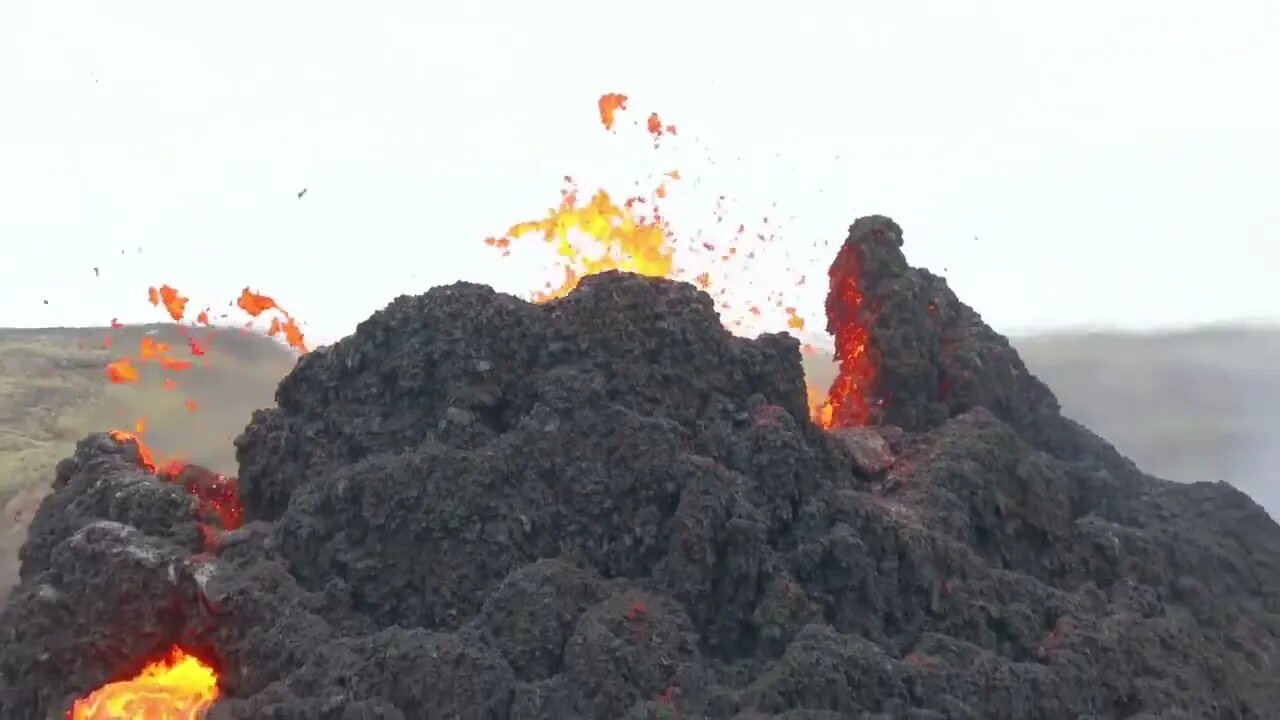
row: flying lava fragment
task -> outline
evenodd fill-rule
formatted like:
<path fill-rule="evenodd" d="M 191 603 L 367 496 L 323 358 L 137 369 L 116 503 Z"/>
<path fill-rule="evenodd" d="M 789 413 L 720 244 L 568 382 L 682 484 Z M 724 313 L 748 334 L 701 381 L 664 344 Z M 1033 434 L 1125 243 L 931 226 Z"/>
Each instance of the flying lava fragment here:
<path fill-rule="evenodd" d="M 159 288 L 152 287 L 148 289 L 149 301 L 153 306 L 163 304 L 172 319 L 176 322 L 180 322 L 185 314 L 186 305 L 189 299 L 179 294 L 177 290 L 168 285 L 164 285 Z"/>
<path fill-rule="evenodd" d="M 109 363 L 106 367 L 106 374 L 109 380 L 114 384 L 129 384 L 139 382 L 139 374 L 135 366 L 127 359 L 123 359 Z"/>
<path fill-rule="evenodd" d="M 599 99 L 598 104 L 601 121 L 607 130 L 612 130 L 615 120 L 616 111 L 625 109 L 628 98 L 625 94 L 613 93 L 603 94 Z"/>
<path fill-rule="evenodd" d="M 281 335 L 289 346 L 301 353 L 306 353 L 308 349 L 305 343 L 304 335 L 294 319 L 290 314 L 277 304 L 273 298 L 252 291 L 245 287 L 236 302 L 237 306 L 251 316 L 255 318 L 270 310 L 276 310 L 284 320 L 273 318 L 268 334 L 273 337 Z"/>

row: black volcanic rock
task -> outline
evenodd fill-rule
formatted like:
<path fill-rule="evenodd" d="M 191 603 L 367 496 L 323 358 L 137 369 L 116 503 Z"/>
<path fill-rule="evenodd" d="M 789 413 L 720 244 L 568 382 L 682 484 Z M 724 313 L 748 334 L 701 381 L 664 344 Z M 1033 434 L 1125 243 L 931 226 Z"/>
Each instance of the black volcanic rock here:
<path fill-rule="evenodd" d="M 737 339 L 722 328 L 709 298 L 689 285 L 616 273 L 592 276 L 566 298 L 538 306 L 465 282 L 397 299 L 336 345 L 307 354 L 279 387 L 277 407 L 258 412 L 237 443 L 246 524 L 201 553 L 193 500 L 137 468 L 132 448 L 96 435 L 81 442 L 36 518 L 19 588 L 0 615 L 0 718 L 57 717 L 76 696 L 131 673 L 175 642 L 217 662 L 224 692 L 212 718 L 693 718 L 821 720 L 840 718 L 1267 718 L 1280 716 L 1280 687 L 1274 682 L 1280 624 L 1280 528 L 1247 497 L 1224 484 L 1177 485 L 1146 476 L 1100 439 L 1059 415 L 1052 393 L 1028 373 L 1012 349 L 932 275 L 906 266 L 898 227 L 884 217 L 856 222 L 848 243 L 861 244 L 883 426 L 840 436 L 808 422 L 798 343 L 786 334 Z"/>

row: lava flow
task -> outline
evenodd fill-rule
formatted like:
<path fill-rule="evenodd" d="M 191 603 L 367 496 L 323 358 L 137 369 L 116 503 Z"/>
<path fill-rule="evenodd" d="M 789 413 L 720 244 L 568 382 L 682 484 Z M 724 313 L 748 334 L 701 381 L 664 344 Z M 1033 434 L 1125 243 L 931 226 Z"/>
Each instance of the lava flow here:
<path fill-rule="evenodd" d="M 219 695 L 217 672 L 213 668 L 196 657 L 175 646 L 171 648 L 167 656 L 148 665 L 134 678 L 104 685 L 88 696 L 75 702 L 68 716 L 68 720 L 119 720 L 123 718 L 146 720 L 197 720 L 215 702 Z"/>

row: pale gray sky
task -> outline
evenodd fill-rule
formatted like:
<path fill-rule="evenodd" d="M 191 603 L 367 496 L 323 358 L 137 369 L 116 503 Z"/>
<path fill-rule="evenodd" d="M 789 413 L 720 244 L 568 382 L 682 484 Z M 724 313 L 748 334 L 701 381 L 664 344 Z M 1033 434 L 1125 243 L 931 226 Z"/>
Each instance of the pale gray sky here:
<path fill-rule="evenodd" d="M 1278 11 L 1269 0 L 1029 2 L 1025 0 L 866 3 L 592 2 L 401 2 L 4 0 L 0 16 L 0 326 L 82 325 L 160 319 L 144 301 L 146 286 L 168 282 L 191 294 L 194 303 L 226 303 L 246 284 L 274 296 L 324 342 L 342 335 L 397 294 L 465 278 L 522 294 L 537 288 L 534 257 L 500 258 L 480 241 L 553 205 L 564 174 L 625 193 L 633 180 L 677 167 L 686 179 L 673 217 L 684 232 L 714 228 L 714 197 L 724 193 L 750 228 L 770 216 L 794 262 L 819 280 L 848 224 L 861 213 L 889 213 L 905 227 L 910 260 L 946 273 L 956 291 L 1000 330 L 1084 324 L 1147 328 L 1240 317 L 1280 317 L 1276 295 L 1280 104 L 1273 82 L 1280 64 Z M 606 91 L 631 95 L 629 120 L 655 110 L 680 127 L 680 140 L 657 153 L 634 131 L 611 136 L 598 125 L 595 102 Z M 822 283 L 791 291 L 805 314 L 819 325 Z M 791 287 L 775 257 L 755 269 L 756 286 Z"/>

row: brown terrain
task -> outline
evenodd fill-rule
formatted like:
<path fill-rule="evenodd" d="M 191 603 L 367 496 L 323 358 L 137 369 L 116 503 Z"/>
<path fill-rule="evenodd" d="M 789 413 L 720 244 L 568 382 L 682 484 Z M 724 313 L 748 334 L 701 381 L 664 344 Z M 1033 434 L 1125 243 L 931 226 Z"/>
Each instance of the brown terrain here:
<path fill-rule="evenodd" d="M 245 427 L 252 410 L 272 404 L 276 384 L 294 363 L 290 351 L 268 339 L 227 330 L 209 340 L 207 362 L 176 376 L 178 389 L 164 390 L 161 374 L 144 370 L 141 384 L 112 386 L 104 377 L 103 366 L 152 330 L 156 340 L 182 343 L 169 325 L 110 330 L 102 328 L 0 329 L 0 543 L 0 601 L 17 580 L 17 552 L 25 538 L 27 520 L 43 496 L 57 461 L 71 453 L 77 440 L 94 430 L 131 427 L 136 420 L 146 419 L 148 444 L 165 454 L 176 455 L 218 471 L 235 472 L 232 439 Z M 1030 369 L 1052 387 L 1067 414 L 1099 433 L 1152 474 L 1179 481 L 1226 480 L 1245 491 L 1276 516 L 1280 504 L 1280 332 L 1280 327 L 1228 326 L 1148 334 L 1100 333 L 1057 333 L 1013 340 Z M 826 358 L 808 358 L 805 369 L 813 382 L 828 383 L 834 372 Z M 114 336 L 113 350 L 103 346 L 108 333 Z"/>

